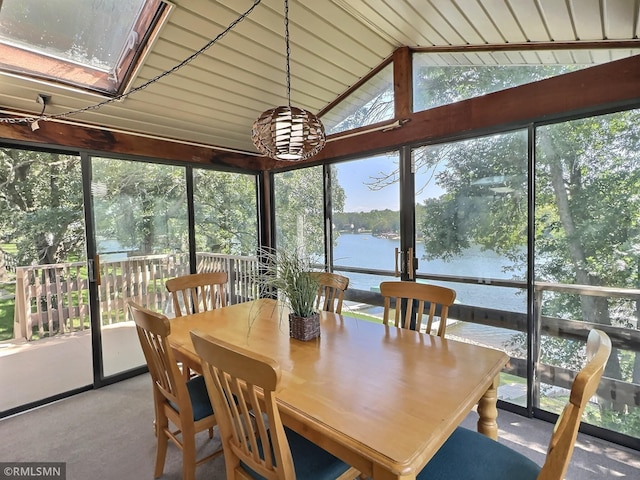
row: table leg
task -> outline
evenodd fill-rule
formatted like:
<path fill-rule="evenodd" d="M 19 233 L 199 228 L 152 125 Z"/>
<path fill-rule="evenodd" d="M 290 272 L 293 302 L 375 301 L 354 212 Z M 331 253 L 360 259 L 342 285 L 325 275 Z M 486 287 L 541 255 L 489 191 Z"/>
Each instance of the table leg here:
<path fill-rule="evenodd" d="M 494 379 L 491 385 L 483 396 L 479 401 L 477 410 L 479 417 L 477 427 L 477 431 L 495 440 L 498 438 L 498 428 L 496 419 L 498 415 L 497 406 L 497 391 L 499 383 L 499 375 L 494 378 Z"/>

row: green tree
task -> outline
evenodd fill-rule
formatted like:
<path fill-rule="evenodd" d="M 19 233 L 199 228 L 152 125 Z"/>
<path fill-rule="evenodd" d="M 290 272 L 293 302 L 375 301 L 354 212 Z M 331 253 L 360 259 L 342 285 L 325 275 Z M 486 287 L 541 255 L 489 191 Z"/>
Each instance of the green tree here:
<path fill-rule="evenodd" d="M 16 244 L 18 265 L 51 264 L 67 261 L 69 257 L 81 258 L 85 256 L 83 210 L 81 182 L 80 160 L 78 156 L 4 148 L 0 148 L 0 230 L 3 242 Z"/>
<path fill-rule="evenodd" d="M 276 239 L 278 248 L 289 249 L 297 249 L 299 252 L 321 258 L 324 254 L 324 235 L 323 172 L 322 167 L 316 166 L 275 174 L 275 181 Z M 332 170 L 331 182 L 335 193 L 332 198 L 334 211 L 342 212 L 344 206 L 344 192 L 337 179 L 337 174 Z"/>
<path fill-rule="evenodd" d="M 638 221 L 640 202 L 637 193 L 640 186 L 640 137 L 638 131 L 640 112 L 636 110 L 573 121 L 541 128 L 538 135 L 536 180 L 537 184 L 536 201 L 541 207 L 536 218 L 536 253 L 544 261 L 537 263 L 536 272 L 541 280 L 600 286 L 638 288 L 640 264 L 637 252 L 639 238 Z M 622 302 L 606 297 L 580 295 L 571 302 L 564 299 L 549 302 L 545 305 L 552 315 L 563 317 L 568 314 L 590 322 L 630 327 L 629 318 L 638 314 Z M 615 378 L 621 378 L 618 352 L 615 349 L 604 373 Z M 637 379 L 640 369 L 636 367 L 632 376 Z"/>
<path fill-rule="evenodd" d="M 239 174 L 196 169 L 194 173 L 196 238 L 196 246 L 199 251 L 216 252 L 233 255 L 256 255 L 258 242 L 256 200 L 256 191 L 255 176 Z"/>
<path fill-rule="evenodd" d="M 177 251 L 188 251 L 186 207 L 185 168 L 156 164 L 124 161 L 112 159 L 97 158 L 92 161 L 94 184 L 94 206 L 98 232 L 101 237 L 117 240 L 122 247 L 135 250 L 137 254 L 144 255 Z"/>

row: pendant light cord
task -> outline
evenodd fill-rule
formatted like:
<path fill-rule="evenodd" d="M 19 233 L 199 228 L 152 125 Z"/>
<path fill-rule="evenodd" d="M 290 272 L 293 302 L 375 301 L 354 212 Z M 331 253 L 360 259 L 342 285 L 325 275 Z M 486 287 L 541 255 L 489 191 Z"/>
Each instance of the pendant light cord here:
<path fill-rule="evenodd" d="M 288 107 L 291 108 L 291 82 L 290 75 L 291 77 L 290 68 L 290 52 L 289 29 L 289 9 L 288 0 L 284 0 L 285 8 L 284 14 L 285 28 L 285 32 L 286 54 L 286 87 L 287 91 Z"/>

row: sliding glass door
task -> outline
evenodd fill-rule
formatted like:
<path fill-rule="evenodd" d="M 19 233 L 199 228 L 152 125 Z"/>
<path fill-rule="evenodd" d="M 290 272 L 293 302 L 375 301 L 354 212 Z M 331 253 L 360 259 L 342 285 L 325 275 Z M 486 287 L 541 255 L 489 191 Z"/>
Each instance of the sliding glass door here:
<path fill-rule="evenodd" d="M 526 288 L 528 200 L 527 178 L 528 158 L 528 130 L 511 132 L 415 149 L 412 154 L 415 173 L 415 212 L 417 281 L 445 286 L 456 290 L 456 304 L 447 326 L 447 337 L 476 343 L 504 350 L 511 355 L 510 373 L 503 373 L 500 398 L 522 406 L 527 406 L 527 293 Z M 483 323 L 463 321 L 467 319 L 483 319 Z"/>
<path fill-rule="evenodd" d="M 350 281 L 349 288 L 378 294 L 380 282 L 395 279 L 395 255 L 400 246 L 400 199 L 398 178 L 399 156 L 397 152 L 390 153 L 331 165 L 332 177 L 332 215 L 333 265 L 334 271 L 348 277 Z M 342 313 L 360 316 L 378 321 L 382 318 L 382 308 L 378 306 L 370 306 L 365 303 L 347 301 Z"/>
<path fill-rule="evenodd" d="M 604 330 L 612 339 L 613 349 L 597 394 L 587 405 L 584 421 L 640 439 L 640 345 L 638 332 L 640 273 L 640 133 L 640 109 L 568 121 L 541 127 L 536 130 L 536 188 L 535 287 L 537 304 L 535 342 L 539 344 L 536 382 L 534 386 L 535 407 L 556 413 L 567 399 L 570 375 L 585 361 L 584 348 L 587 331 L 592 328 Z"/>
<path fill-rule="evenodd" d="M 96 250 L 99 256 L 96 266 L 96 279 L 98 288 L 103 369 L 103 376 L 107 377 L 145 364 L 133 322 L 129 318 L 126 306 L 129 300 L 156 311 L 168 313 L 171 309 L 171 302 L 164 283 L 169 278 L 189 273 L 188 220 L 186 193 L 185 168 L 165 165 L 96 157 L 91 159 L 92 179 L 91 187 L 94 217 Z"/>
<path fill-rule="evenodd" d="M 90 318 L 84 232 L 81 161 L 78 155 L 7 148 L 0 148 L 0 281 L 0 397 L 0 412 L 7 413 L 22 406 L 57 397 L 65 392 L 89 386 L 93 383 Z"/>

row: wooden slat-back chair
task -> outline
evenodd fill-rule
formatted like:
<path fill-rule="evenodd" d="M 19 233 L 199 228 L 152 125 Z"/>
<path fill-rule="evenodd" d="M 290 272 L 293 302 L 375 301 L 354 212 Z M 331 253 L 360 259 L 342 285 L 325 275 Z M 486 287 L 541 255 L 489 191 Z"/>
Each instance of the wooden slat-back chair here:
<path fill-rule="evenodd" d="M 325 272 L 311 272 L 319 284 L 315 307 L 320 310 L 341 314 L 345 292 L 349 284 L 349 278 L 335 273 Z"/>
<path fill-rule="evenodd" d="M 207 272 L 186 275 L 173 278 L 166 281 L 165 286 L 172 295 L 173 304 L 176 317 L 203 312 L 226 306 L 227 302 L 225 289 L 228 278 L 227 272 Z M 186 358 L 179 358 L 183 374 L 186 379 L 190 378 L 194 371 L 199 371 L 199 365 L 190 364 Z"/>
<path fill-rule="evenodd" d="M 448 313 L 448 308 L 454 303 L 456 296 L 455 290 L 440 286 L 406 281 L 389 281 L 380 283 L 380 291 L 384 298 L 384 304 L 383 323 L 388 325 L 391 307 L 391 300 L 395 298 L 395 312 L 394 323 L 395 327 L 410 328 L 410 323 L 414 313 L 416 330 L 422 331 L 422 321 L 425 302 L 429 302 L 430 306 L 424 331 L 430 334 L 437 307 L 440 307 L 440 320 L 437 335 L 444 338 Z M 406 312 L 403 319 L 401 314 L 403 299 L 406 304 Z"/>
<path fill-rule="evenodd" d="M 574 379 L 568 402 L 557 421 L 549 444 L 545 461 L 542 467 L 518 452 L 500 443 L 481 434 L 462 427 L 458 427 L 418 476 L 417 480 L 427 480 L 431 479 L 448 480 L 470 479 L 475 480 L 515 479 L 522 480 L 562 480 L 569 466 L 584 409 L 597 390 L 612 348 L 610 339 L 603 331 L 593 329 L 589 333 L 586 347 L 587 363 Z M 522 435 L 526 439 L 527 432 L 523 430 Z"/>
<path fill-rule="evenodd" d="M 195 437 L 198 433 L 209 429 L 209 437 L 213 438 L 213 427 L 217 424 L 208 395 L 203 376 L 198 376 L 186 382 L 180 372 L 167 338 L 171 331 L 170 322 L 167 317 L 147 309 L 129 300 L 128 305 L 130 313 L 136 325 L 137 334 L 152 378 L 155 416 L 155 427 L 157 439 L 157 452 L 154 476 L 159 478 L 163 473 L 169 439 L 173 441 L 183 453 L 183 480 L 194 480 L 196 467 L 222 453 L 222 449 L 200 459 L 196 459 L 196 448 Z"/>
<path fill-rule="evenodd" d="M 172 293 L 173 303 L 176 317 L 189 314 L 198 313 L 226 306 L 227 302 L 226 295 L 226 287 L 228 276 L 226 272 L 209 272 L 186 275 L 173 278 L 166 281 L 166 287 L 168 291 Z"/>
<path fill-rule="evenodd" d="M 209 394 L 218 418 L 225 458 L 226 478 L 230 480 L 264 477 L 269 480 L 292 480 L 296 478 L 308 480 L 333 479 L 352 479 L 358 476 L 359 472 L 303 437 L 283 426 L 276 402 L 276 393 L 281 377 L 280 367 L 274 360 L 257 353 L 231 344 L 198 331 L 192 331 L 191 336 L 195 350 L 200 357 Z"/>

